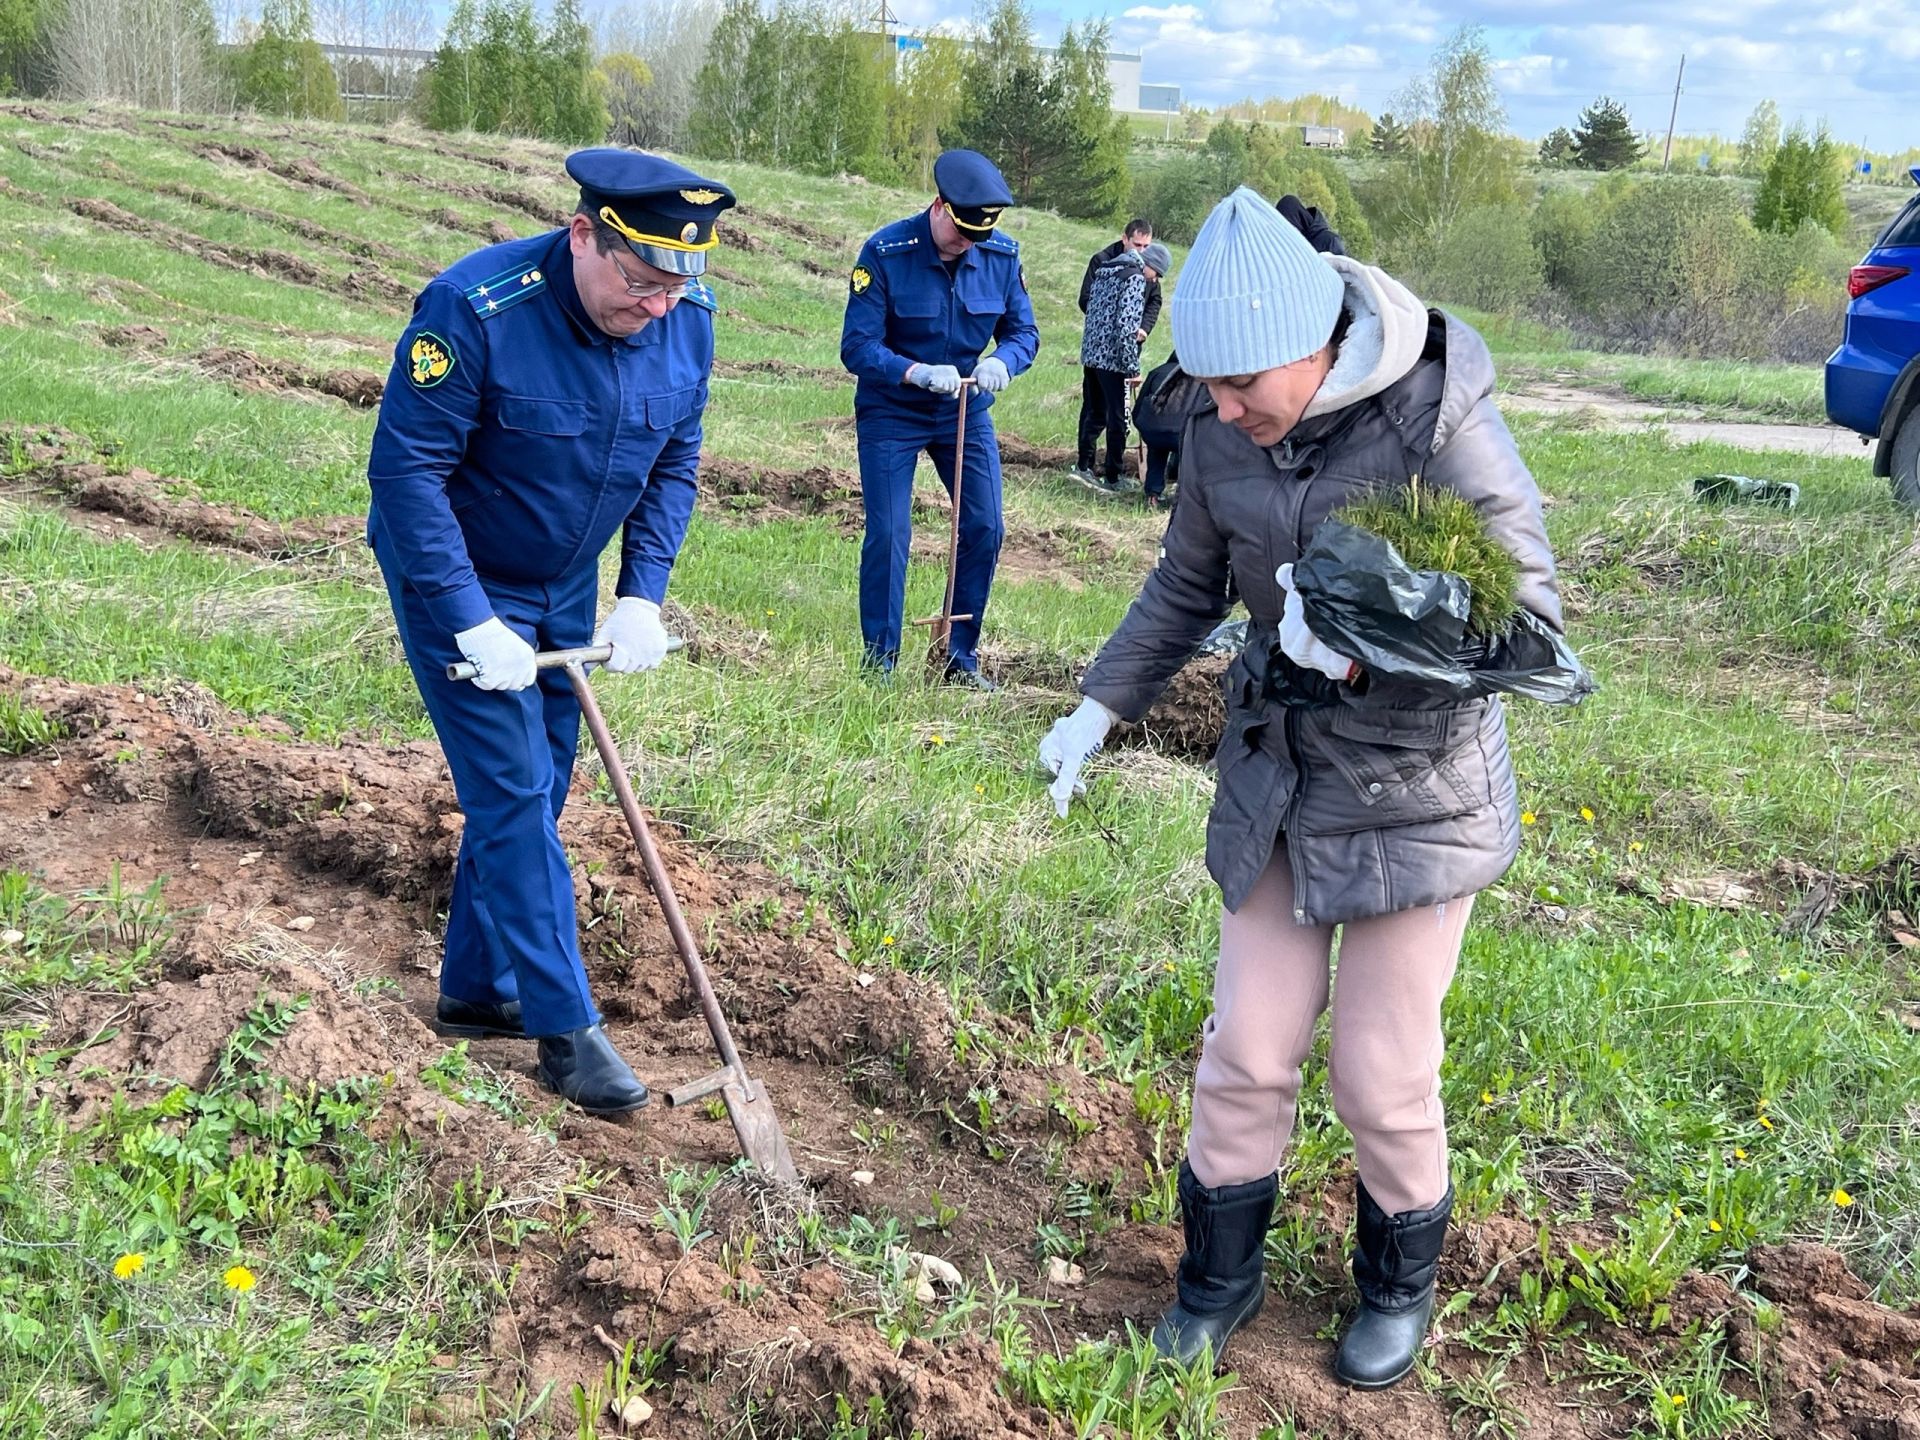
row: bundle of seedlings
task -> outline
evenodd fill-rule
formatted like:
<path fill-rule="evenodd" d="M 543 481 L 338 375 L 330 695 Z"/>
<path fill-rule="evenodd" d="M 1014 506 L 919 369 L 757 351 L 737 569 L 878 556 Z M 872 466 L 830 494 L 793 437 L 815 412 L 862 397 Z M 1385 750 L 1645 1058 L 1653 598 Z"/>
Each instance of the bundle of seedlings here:
<path fill-rule="evenodd" d="M 1489 531 L 1477 508 L 1454 491 L 1425 484 L 1417 475 L 1406 488 L 1374 490 L 1337 511 L 1320 526 L 1293 573 L 1310 628 L 1326 645 L 1360 662 L 1370 675 L 1442 690 L 1465 699 L 1504 691 L 1559 704 L 1576 704 L 1595 689 L 1590 676 L 1554 629 L 1519 604 L 1520 563 Z"/>

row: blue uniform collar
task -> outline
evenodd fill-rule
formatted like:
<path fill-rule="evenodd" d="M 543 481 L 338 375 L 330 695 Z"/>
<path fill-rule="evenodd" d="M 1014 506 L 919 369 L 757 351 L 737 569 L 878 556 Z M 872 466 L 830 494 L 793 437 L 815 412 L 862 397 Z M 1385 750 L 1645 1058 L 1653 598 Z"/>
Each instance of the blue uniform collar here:
<path fill-rule="evenodd" d="M 607 334 L 591 321 L 584 310 L 574 278 L 574 258 L 571 252 L 568 230 L 562 229 L 556 236 L 543 262 L 543 271 L 548 279 L 549 288 L 559 300 L 562 309 L 583 340 L 594 345 L 628 344 L 638 345 L 658 339 L 654 332 L 660 329 L 660 320 L 655 320 L 634 335 L 617 339 Z"/>
<path fill-rule="evenodd" d="M 918 236 L 924 237 L 928 261 L 931 266 L 944 268 L 947 262 L 941 255 L 932 237 L 930 213 L 923 209 L 914 219 L 913 223 Z M 973 268 L 977 263 L 977 243 L 958 257 L 958 268 Z"/>

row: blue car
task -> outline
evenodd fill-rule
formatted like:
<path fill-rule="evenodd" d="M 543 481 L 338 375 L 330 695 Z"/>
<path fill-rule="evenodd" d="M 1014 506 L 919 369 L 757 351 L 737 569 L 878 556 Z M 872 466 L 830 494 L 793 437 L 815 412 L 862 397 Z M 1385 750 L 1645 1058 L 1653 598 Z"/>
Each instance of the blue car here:
<path fill-rule="evenodd" d="M 1920 194 L 1915 195 L 1879 238 L 1862 262 L 1849 272 L 1849 303 L 1842 344 L 1827 361 L 1825 373 L 1826 408 L 1832 422 L 1878 440 L 1873 462 L 1874 475 L 1890 478 L 1895 495 L 1907 506 L 1920 510 Z M 1920 165 L 1909 172 L 1920 186 Z"/>

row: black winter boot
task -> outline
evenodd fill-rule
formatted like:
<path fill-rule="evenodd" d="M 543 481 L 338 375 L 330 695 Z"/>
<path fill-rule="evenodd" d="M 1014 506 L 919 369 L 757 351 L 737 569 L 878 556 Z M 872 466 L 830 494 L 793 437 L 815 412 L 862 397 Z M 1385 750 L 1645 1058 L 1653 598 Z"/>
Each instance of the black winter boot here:
<path fill-rule="evenodd" d="M 1361 1301 L 1360 1310 L 1338 1347 L 1334 1371 L 1340 1380 L 1357 1389 L 1382 1389 L 1393 1385 L 1409 1374 L 1424 1340 L 1433 1307 L 1437 1269 L 1454 1197 L 1452 1187 L 1434 1208 L 1387 1216 L 1357 1181 L 1358 1210 L 1352 1268 Z"/>
<path fill-rule="evenodd" d="M 539 1038 L 536 1076 L 541 1085 L 593 1115 L 617 1115 L 637 1110 L 649 1103 L 649 1091 L 614 1048 L 602 1025 L 596 1024 L 566 1034 Z"/>
<path fill-rule="evenodd" d="M 438 997 L 434 1027 L 438 1033 L 456 1037 L 479 1038 L 491 1037 L 526 1038 L 520 1002 L 516 1000 L 495 1004 L 464 1001 L 443 994 Z"/>
<path fill-rule="evenodd" d="M 1257 1316 L 1265 1297 L 1264 1245 L 1277 1193 L 1276 1175 L 1251 1182 L 1210 1188 L 1202 1185 L 1184 1159 L 1179 1170 L 1178 1187 L 1187 1247 L 1177 1272 L 1176 1299 L 1153 1331 L 1152 1342 L 1159 1355 L 1189 1366 L 1209 1348 L 1216 1364 L 1230 1335 Z"/>

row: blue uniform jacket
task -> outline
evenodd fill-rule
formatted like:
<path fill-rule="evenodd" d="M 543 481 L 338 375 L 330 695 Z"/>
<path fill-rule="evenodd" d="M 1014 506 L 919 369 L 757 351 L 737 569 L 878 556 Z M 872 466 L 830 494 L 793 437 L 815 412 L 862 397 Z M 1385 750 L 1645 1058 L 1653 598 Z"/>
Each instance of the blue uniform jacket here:
<path fill-rule="evenodd" d="M 697 466 L 713 351 L 712 292 L 696 283 L 688 298 L 626 340 L 609 337 L 588 320 L 575 289 L 566 230 L 486 248 L 460 260 L 422 290 L 396 352 L 371 448 L 369 533 L 422 597 L 433 620 L 449 633 L 473 628 L 495 613 L 480 577 L 545 584 L 594 564 L 617 528 L 625 527 L 617 594 L 661 601 L 695 503 Z"/>
<path fill-rule="evenodd" d="M 951 279 L 933 243 L 929 215 L 924 211 L 876 231 L 864 244 L 850 282 L 841 347 L 842 364 L 858 378 L 856 405 L 865 408 L 878 404 L 932 412 L 953 401 L 902 383 L 907 370 L 916 363 L 952 365 L 968 376 L 990 341 L 1012 377 L 1032 366 L 1038 350 L 1039 334 L 1026 288 L 1017 241 L 998 233 L 978 242 L 960 258 Z M 980 393 L 970 403 L 983 409 L 994 397 Z"/>

